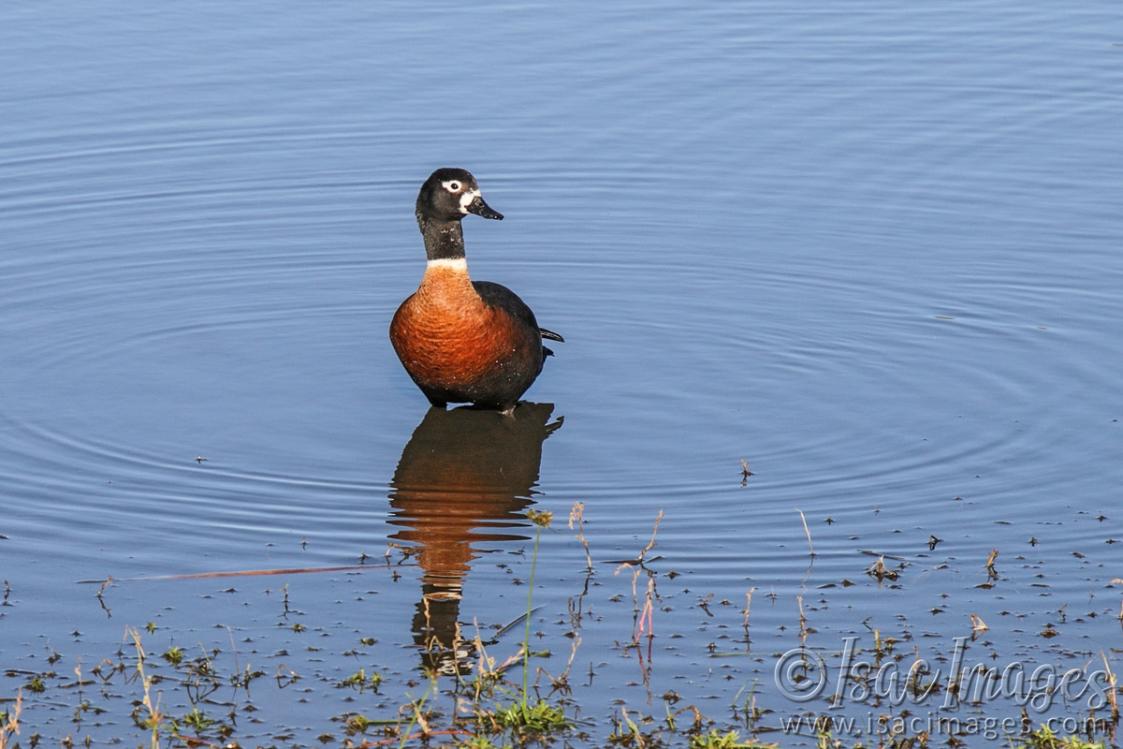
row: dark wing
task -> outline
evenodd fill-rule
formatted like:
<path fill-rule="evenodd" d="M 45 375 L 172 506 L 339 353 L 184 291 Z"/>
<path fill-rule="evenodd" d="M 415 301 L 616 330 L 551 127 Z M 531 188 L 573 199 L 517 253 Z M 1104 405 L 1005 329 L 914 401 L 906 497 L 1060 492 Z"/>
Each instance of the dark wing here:
<path fill-rule="evenodd" d="M 482 281 L 474 281 L 473 285 L 477 292 L 487 305 L 503 309 L 514 317 L 540 332 L 542 338 L 563 342 L 562 336 L 552 331 L 540 328 L 532 311 L 513 291 L 497 283 Z"/>

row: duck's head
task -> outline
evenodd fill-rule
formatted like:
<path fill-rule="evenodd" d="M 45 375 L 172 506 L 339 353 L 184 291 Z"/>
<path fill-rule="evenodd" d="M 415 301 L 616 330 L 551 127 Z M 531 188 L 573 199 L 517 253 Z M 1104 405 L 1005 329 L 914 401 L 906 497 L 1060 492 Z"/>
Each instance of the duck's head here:
<path fill-rule="evenodd" d="M 482 197 L 477 180 L 469 171 L 457 168 L 443 168 L 435 170 L 422 186 L 417 199 L 416 210 L 418 220 L 423 226 L 429 219 L 441 222 L 458 221 L 470 213 L 489 219 L 503 220 L 503 215 L 489 207 Z"/>

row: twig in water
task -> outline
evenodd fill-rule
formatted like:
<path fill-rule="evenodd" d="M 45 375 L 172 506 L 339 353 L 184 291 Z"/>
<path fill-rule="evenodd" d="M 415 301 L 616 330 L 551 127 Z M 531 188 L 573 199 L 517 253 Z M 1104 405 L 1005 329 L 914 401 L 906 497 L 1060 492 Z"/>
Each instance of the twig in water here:
<path fill-rule="evenodd" d="M 497 630 L 493 636 L 487 642 L 488 645 L 497 643 L 502 636 L 511 631 L 517 626 L 524 623 L 528 617 L 539 611 L 543 607 L 539 606 L 528 612 L 525 611 Z"/>
<path fill-rule="evenodd" d="M 714 615 L 708 606 L 714 597 L 714 593 L 710 592 L 699 598 L 698 604 L 699 608 L 703 610 L 709 618 L 714 618 Z"/>
<path fill-rule="evenodd" d="M 804 611 L 803 600 L 803 595 L 799 594 L 797 597 L 797 602 L 799 613 L 799 617 L 800 635 L 801 643 L 805 641 L 809 632 L 807 625 L 807 619 Z"/>
<path fill-rule="evenodd" d="M 614 575 L 625 569 L 632 570 L 633 628 L 633 644 L 638 644 L 640 634 L 647 632 L 649 639 L 649 646 L 653 635 L 653 614 L 655 594 L 655 584 L 652 571 L 645 567 L 645 562 L 647 555 L 654 547 L 659 526 L 664 516 L 664 512 L 660 509 L 655 520 L 651 537 L 635 559 L 621 562 L 615 571 Z M 640 571 L 648 573 L 648 583 L 643 606 L 639 605 L 637 586 Z"/>
<path fill-rule="evenodd" d="M 639 615 L 636 627 L 633 634 L 633 641 L 638 642 L 641 635 L 646 633 L 649 640 L 654 637 L 653 630 L 654 584 L 654 578 L 649 576 L 648 581 L 644 605 Z"/>
<path fill-rule="evenodd" d="M 222 571 L 169 575 L 150 576 L 116 579 L 110 578 L 109 582 L 116 584 L 126 582 L 147 582 L 209 579 L 234 577 L 288 575 L 314 573 L 325 573 L 369 569 L 367 565 L 347 565 L 343 566 L 264 569 L 229 571 Z M 96 584 L 103 585 L 108 581 L 101 579 L 85 579 L 76 581 L 79 584 Z"/>
<path fill-rule="evenodd" d="M 804 514 L 801 510 L 797 510 L 800 515 L 805 533 L 808 543 L 811 557 L 813 558 L 816 556 L 813 545 L 810 531 Z"/>
<path fill-rule="evenodd" d="M 1120 719 L 1120 710 L 1118 700 L 1117 678 L 1109 663 L 1105 652 L 1101 650 L 1101 656 L 1105 666 L 1106 677 L 1108 684 L 1107 696 L 1111 709 L 1111 714 L 1113 723 L 1118 723 Z"/>
<path fill-rule="evenodd" d="M 401 735 L 399 749 L 403 748 L 409 741 L 415 738 L 411 733 L 415 725 L 419 727 L 420 731 L 419 738 L 426 740 L 432 733 L 423 711 L 426 702 L 434 691 L 434 675 L 430 675 L 430 685 L 420 699 L 412 701 L 407 706 L 412 709 L 412 718 L 407 728 Z"/>
<path fill-rule="evenodd" d="M 546 672 L 550 679 L 553 690 L 568 694 L 571 690 L 569 682 L 569 678 L 578 649 L 582 641 L 581 636 L 579 632 L 575 632 L 571 639 L 571 651 L 565 667 L 559 676 L 555 677 Z"/>
<path fill-rule="evenodd" d="M 745 636 L 745 641 L 747 645 L 750 641 L 750 620 L 752 597 L 757 587 L 753 586 L 746 592 L 745 596 L 746 602 L 743 611 L 743 628 Z"/>
<path fill-rule="evenodd" d="M 613 574 L 617 574 L 623 569 L 630 569 L 633 567 L 644 567 L 646 560 L 646 555 L 655 547 L 657 531 L 665 513 L 661 509 L 657 515 L 654 525 L 651 537 L 648 542 L 639 553 L 637 557 L 631 559 L 617 560 L 606 560 L 602 563 L 609 563 L 619 565 Z M 652 559 L 658 559 L 662 557 L 655 557 Z"/>
<path fill-rule="evenodd" d="M 114 579 L 109 575 L 101 584 L 95 595 L 100 607 L 107 613 L 107 619 L 112 617 L 111 611 L 106 604 L 102 594 L 114 583 Z"/>
<path fill-rule="evenodd" d="M 1123 578 L 1113 578 L 1110 582 L 1111 585 L 1123 585 Z M 1123 601 L 1121 601 L 1120 610 L 1118 616 L 1119 621 L 1123 624 Z M 6 602 L 6 595 L 5 600 Z"/>
<path fill-rule="evenodd" d="M 868 549 L 858 549 L 859 553 L 867 556 L 878 557 L 884 559 L 889 559 L 907 564 L 909 561 L 906 557 L 886 553 L 879 551 Z"/>
<path fill-rule="evenodd" d="M 646 557 L 647 553 L 651 551 L 655 545 L 657 532 L 660 524 L 664 516 L 663 510 L 660 510 L 657 515 L 649 541 L 641 551 L 638 558 L 638 562 L 641 566 Z"/>
<path fill-rule="evenodd" d="M 987 558 L 985 566 L 988 574 L 988 580 L 995 580 L 998 578 L 998 574 L 995 565 L 996 560 L 999 554 L 999 549 L 992 549 Z"/>
<path fill-rule="evenodd" d="M 576 529 L 576 537 L 583 547 L 586 559 L 587 568 L 587 572 L 591 574 L 594 570 L 588 541 L 584 533 L 584 504 L 578 501 L 574 503 L 570 513 L 568 525 L 571 530 Z"/>
<path fill-rule="evenodd" d="M 22 709 L 22 701 L 23 697 L 21 688 L 17 693 L 16 699 L 13 708 L 7 714 L 3 723 L 0 723 L 0 749 L 4 749 L 9 746 L 9 740 L 20 733 L 19 724 L 19 719 Z"/>

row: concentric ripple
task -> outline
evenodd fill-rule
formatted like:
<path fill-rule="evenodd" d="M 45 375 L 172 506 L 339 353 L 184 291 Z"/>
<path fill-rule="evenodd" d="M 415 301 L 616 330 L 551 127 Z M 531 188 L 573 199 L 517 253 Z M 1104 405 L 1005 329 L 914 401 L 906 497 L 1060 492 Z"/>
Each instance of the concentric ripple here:
<path fill-rule="evenodd" d="M 90 664 L 120 645 L 120 624 L 159 620 L 175 642 L 203 641 L 229 621 L 272 669 L 299 652 L 315 653 L 309 672 L 334 687 L 355 665 L 339 653 L 376 634 L 390 667 L 413 675 L 422 639 L 455 654 L 457 628 L 474 619 L 499 630 L 523 609 L 533 509 L 555 513 L 541 539 L 536 628 L 567 621 L 576 590 L 590 608 L 578 667 L 598 677 L 578 699 L 589 716 L 618 698 L 676 690 L 688 704 L 730 704 L 747 687 L 776 708 L 763 653 L 785 651 L 809 614 L 817 643 L 877 627 L 914 645 L 966 632 L 973 612 L 990 622 L 994 649 L 1024 655 L 1059 611 L 1070 623 L 1047 652 L 1062 661 L 1108 637 L 1102 589 L 1118 567 L 1120 467 L 1123 171 L 1117 140 L 1122 116 L 1108 4 L 1072 9 L 955 0 L 942 6 L 569 4 L 544 15 L 533 5 L 449 5 L 429 14 L 406 2 L 290 9 L 206 2 L 144 11 L 100 4 L 27 5 L 0 11 L 0 391 L 0 579 L 11 581 L 13 605 L 0 609 L 0 665 L 36 670 L 60 641 Z M 471 168 L 504 222 L 465 221 L 472 275 L 516 289 L 545 326 L 565 336 L 514 422 L 432 412 L 396 361 L 385 328 L 424 268 L 412 201 L 427 172 L 443 164 Z M 644 547 L 663 511 L 650 561 L 659 576 L 655 672 L 631 672 L 631 578 L 609 573 Z M 312 742 L 331 698 L 311 697 L 296 707 L 264 706 L 261 725 L 292 727 L 291 742 Z M 755 588 L 753 655 L 734 660 L 745 595 Z M 28 710 L 58 735 L 69 734 L 71 712 L 48 700 Z M 594 576 L 564 518 L 582 501 Z M 896 583 L 864 574 L 882 554 L 904 571 Z M 301 643 L 288 614 L 317 626 L 326 648 Z M 81 580 L 126 580 L 99 599 Z M 1001 579 L 992 589 L 983 563 L 996 548 Z M 205 574 L 280 571 L 285 575 L 209 578 Z M 99 736 L 122 739 L 121 720 Z"/>

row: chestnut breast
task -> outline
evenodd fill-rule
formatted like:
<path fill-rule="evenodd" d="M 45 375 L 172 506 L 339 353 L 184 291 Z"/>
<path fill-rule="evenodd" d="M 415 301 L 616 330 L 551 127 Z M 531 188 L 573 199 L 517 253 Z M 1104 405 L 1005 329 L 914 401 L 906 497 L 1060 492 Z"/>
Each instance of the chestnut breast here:
<path fill-rule="evenodd" d="M 502 309 L 489 307 L 475 291 L 467 271 L 440 267 L 429 267 L 426 272 L 419 289 L 400 306 L 392 321 L 390 333 L 391 341 L 404 366 L 414 380 L 428 387 L 453 390 L 469 387 L 505 364 L 518 349 L 525 334 L 516 321 Z"/>

